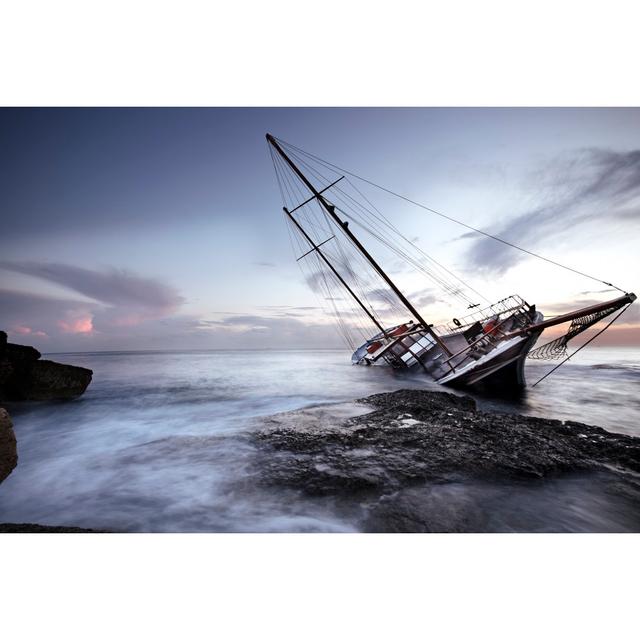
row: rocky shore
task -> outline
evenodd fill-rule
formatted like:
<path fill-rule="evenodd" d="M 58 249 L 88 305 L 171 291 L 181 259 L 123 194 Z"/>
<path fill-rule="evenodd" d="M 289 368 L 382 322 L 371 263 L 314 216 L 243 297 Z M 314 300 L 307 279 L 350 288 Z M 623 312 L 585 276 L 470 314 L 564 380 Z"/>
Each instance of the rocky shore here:
<path fill-rule="evenodd" d="M 597 478 L 598 490 L 613 492 L 627 507 L 629 527 L 640 529 L 640 439 L 610 432 L 595 426 L 526 416 L 479 411 L 473 398 L 441 392 L 403 390 L 370 396 L 351 406 L 323 407 L 273 416 L 255 432 L 262 483 L 303 491 L 306 495 L 335 499 L 352 508 L 357 502 L 363 509 L 363 529 L 378 531 L 422 531 L 483 530 L 482 514 L 475 514 L 470 524 L 468 513 L 442 514 L 446 501 L 433 508 L 433 489 L 454 483 L 501 483 L 505 486 L 519 485 L 521 489 L 544 481 L 580 477 Z"/>

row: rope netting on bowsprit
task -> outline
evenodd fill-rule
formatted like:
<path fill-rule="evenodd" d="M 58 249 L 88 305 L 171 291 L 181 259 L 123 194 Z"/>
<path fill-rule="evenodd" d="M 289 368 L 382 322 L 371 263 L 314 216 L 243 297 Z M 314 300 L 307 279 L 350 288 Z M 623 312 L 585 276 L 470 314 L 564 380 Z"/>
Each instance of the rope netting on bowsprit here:
<path fill-rule="evenodd" d="M 550 360 L 559 359 L 567 355 L 567 346 L 570 340 L 571 340 L 597 323 L 604 318 L 617 311 L 620 307 L 614 307 L 606 309 L 577 318 L 571 321 L 569 328 L 565 334 L 529 352 L 528 358 L 539 360 Z"/>

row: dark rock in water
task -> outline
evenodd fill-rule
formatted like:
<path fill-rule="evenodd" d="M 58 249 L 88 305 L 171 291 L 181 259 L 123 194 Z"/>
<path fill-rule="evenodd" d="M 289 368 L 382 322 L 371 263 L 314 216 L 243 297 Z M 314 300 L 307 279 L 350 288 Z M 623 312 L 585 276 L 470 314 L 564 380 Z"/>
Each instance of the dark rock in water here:
<path fill-rule="evenodd" d="M 105 533 L 104 531 L 74 527 L 41 525 L 28 523 L 0 523 L 0 533 Z"/>
<path fill-rule="evenodd" d="M 25 383 L 21 391 L 23 398 L 31 400 L 66 399 L 81 395 L 85 391 L 92 379 L 92 370 L 70 365 L 62 364 L 46 360 L 36 361 L 25 379 Z"/>
<path fill-rule="evenodd" d="M 357 500 L 368 508 L 373 520 L 363 530 L 427 531 L 432 530 L 476 530 L 473 524 L 460 521 L 450 528 L 441 523 L 446 514 L 446 500 L 439 502 L 442 518 L 435 518 L 435 504 L 442 496 L 433 488 L 458 481 L 501 484 L 506 487 L 519 483 L 549 482 L 563 474 L 596 473 L 618 474 L 628 494 L 624 498 L 637 506 L 640 502 L 640 482 L 625 480 L 640 472 L 640 439 L 608 432 L 599 427 L 527 416 L 478 411 L 472 398 L 441 392 L 403 390 L 392 393 L 378 394 L 358 402 L 370 408 L 370 412 L 352 417 L 331 419 L 325 407 L 323 421 L 310 424 L 308 417 L 296 419 L 296 412 L 274 416 L 255 435 L 260 453 L 258 459 L 263 483 L 298 489 L 308 495 Z M 468 510 L 461 518 L 470 518 Z M 426 523 L 427 513 L 433 520 Z"/>
<path fill-rule="evenodd" d="M 83 394 L 92 379 L 92 371 L 85 368 L 62 364 L 46 360 L 40 360 L 41 354 L 33 347 L 6 343 L 6 333 L 0 331 L 0 400 L 18 401 L 23 400 L 55 400 L 72 398 Z"/>
<path fill-rule="evenodd" d="M 8 413 L 4 409 L 0 408 L 0 483 L 7 477 L 16 466 L 18 458 L 17 453 L 16 439 L 13 430 L 11 420 Z"/>

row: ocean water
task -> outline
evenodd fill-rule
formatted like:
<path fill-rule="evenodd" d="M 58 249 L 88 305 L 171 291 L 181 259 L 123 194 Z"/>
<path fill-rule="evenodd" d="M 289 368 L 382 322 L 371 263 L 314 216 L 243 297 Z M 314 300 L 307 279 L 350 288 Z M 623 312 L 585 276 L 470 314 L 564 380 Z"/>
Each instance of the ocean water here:
<path fill-rule="evenodd" d="M 367 505 L 307 498 L 294 491 L 262 488 L 256 481 L 252 445 L 243 436 L 261 416 L 403 388 L 440 388 L 418 375 L 401 374 L 384 367 L 352 367 L 346 351 L 207 351 L 199 352 L 132 352 L 57 354 L 52 359 L 93 369 L 93 382 L 82 397 L 69 402 L 9 405 L 18 442 L 19 465 L 0 487 L 0 522 L 28 522 L 123 531 L 360 531 Z M 545 531 L 632 531 L 640 527 L 636 503 L 613 494 L 607 480 L 578 476 L 522 485 L 453 483 L 424 490 L 434 530 Z M 477 398 L 482 408 L 593 423 L 618 432 L 640 437 L 640 349 L 587 348 L 543 382 L 513 399 Z M 548 364 L 533 362 L 527 365 L 527 379 L 531 384 L 551 368 Z M 382 530 L 394 530 L 394 520 L 379 525 Z"/>

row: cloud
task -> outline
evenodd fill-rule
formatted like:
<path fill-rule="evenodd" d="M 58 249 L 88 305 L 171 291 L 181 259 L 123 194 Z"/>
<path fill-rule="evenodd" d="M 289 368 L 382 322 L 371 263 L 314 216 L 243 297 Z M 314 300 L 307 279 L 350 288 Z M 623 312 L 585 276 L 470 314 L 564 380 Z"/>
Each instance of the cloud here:
<path fill-rule="evenodd" d="M 438 299 L 433 290 L 429 289 L 425 289 L 412 294 L 411 299 L 415 306 L 419 308 L 423 308 L 436 303 Z"/>
<path fill-rule="evenodd" d="M 25 292 L 21 292 L 4 289 L 0 291 L 0 328 L 6 328 L 10 338 L 19 342 L 24 340 L 28 337 L 31 342 L 35 338 L 42 339 L 62 333 L 77 333 L 74 328 L 78 329 L 87 328 L 86 319 L 93 319 L 93 314 L 99 311 L 100 305 L 90 302 L 80 302 L 76 300 L 56 298 Z M 85 324 L 74 324 L 84 320 Z"/>
<path fill-rule="evenodd" d="M 67 318 L 63 320 L 59 320 L 57 324 L 63 332 L 67 333 L 80 334 L 92 333 L 93 329 L 93 316 L 84 314 L 79 315 L 73 314 L 67 314 Z"/>
<path fill-rule="evenodd" d="M 59 318 L 59 325 L 64 331 L 86 333 L 91 331 L 95 316 L 98 323 L 119 326 L 129 326 L 141 323 L 147 320 L 166 316 L 172 314 L 183 304 L 184 300 L 175 289 L 157 279 L 141 277 L 121 269 L 94 270 L 58 263 L 16 262 L 1 261 L 0 268 L 13 272 L 30 276 L 65 287 L 96 302 L 98 306 L 91 306 L 91 314 L 88 313 L 85 306 L 82 313 L 76 313 L 78 309 L 72 308 L 67 312 L 75 312 L 77 317 Z"/>
<path fill-rule="evenodd" d="M 45 332 L 32 329 L 31 327 L 19 325 L 15 325 L 10 327 L 9 328 L 9 334 L 14 335 L 21 335 L 19 336 L 29 335 L 39 337 L 48 337 Z"/>
<path fill-rule="evenodd" d="M 517 245 L 533 250 L 549 237 L 564 234 L 589 221 L 600 220 L 610 225 L 613 220 L 623 224 L 637 222 L 640 218 L 640 150 L 621 152 L 591 148 L 564 154 L 549 165 L 535 174 L 534 179 L 540 205 L 522 213 L 491 233 Z M 477 234 L 465 233 L 462 238 L 476 237 L 467 255 L 467 261 L 472 268 L 499 274 L 503 273 L 524 258 L 524 254 L 486 237 L 478 238 Z"/>
<path fill-rule="evenodd" d="M 197 319 L 185 317 L 176 320 L 176 314 L 184 300 L 175 289 L 156 279 L 142 277 L 120 269 L 94 270 L 56 263 L 16 262 L 1 261 L 0 269 L 34 277 L 63 287 L 86 298 L 82 300 L 66 297 L 54 297 L 22 291 L 0 290 L 0 327 L 6 327 L 12 340 L 20 341 L 29 338 L 30 343 L 48 348 L 70 350 L 81 348 L 119 348 L 125 344 L 140 348 L 156 347 L 177 323 L 188 341 L 188 331 L 196 331 Z M 181 334 L 176 330 L 172 338 L 179 339 Z"/>
<path fill-rule="evenodd" d="M 390 289 L 380 288 L 372 289 L 365 292 L 367 300 L 371 303 L 375 303 L 385 309 L 389 309 L 399 304 L 396 296 Z"/>
<path fill-rule="evenodd" d="M 343 346 L 338 332 L 333 323 L 304 322 L 290 317 L 276 317 L 247 314 L 241 314 L 228 317 L 221 320 L 204 319 L 199 322 L 201 326 L 213 340 L 219 340 L 229 345 L 229 338 L 233 339 L 232 346 L 242 348 L 276 349 L 281 348 L 338 348 Z"/>

